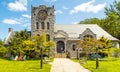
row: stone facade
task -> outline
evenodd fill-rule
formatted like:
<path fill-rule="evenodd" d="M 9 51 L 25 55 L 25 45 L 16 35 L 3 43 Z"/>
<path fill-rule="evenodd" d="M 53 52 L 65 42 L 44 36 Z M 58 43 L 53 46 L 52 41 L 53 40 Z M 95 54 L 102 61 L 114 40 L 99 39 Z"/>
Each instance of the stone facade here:
<path fill-rule="evenodd" d="M 46 7 L 45 5 L 40 5 L 39 7 L 35 7 L 31 6 L 31 11 L 32 9 L 31 16 L 32 17 L 31 24 L 31 32 L 32 36 L 37 34 L 41 34 L 43 32 L 47 34 L 47 37 L 48 35 L 50 39 L 53 40 L 54 30 L 54 24 L 55 20 L 54 22 L 55 19 L 54 14 L 55 9 L 54 11 L 54 6 L 50 7 Z"/>
<path fill-rule="evenodd" d="M 85 38 L 86 37 L 94 38 L 98 39 L 98 38 L 103 35 L 99 33 L 104 33 L 102 34 L 107 36 L 105 37 L 109 37 L 112 40 L 117 40 L 117 39 L 113 37 L 106 32 L 98 26 L 94 24 L 87 25 L 83 24 L 85 25 L 55 25 L 55 21 L 54 10 L 55 12 L 54 6 L 50 7 L 46 7 L 45 5 L 41 5 L 38 7 L 31 6 L 31 18 L 32 16 L 31 23 L 31 32 L 32 36 L 34 35 L 41 34 L 42 32 L 46 33 L 46 34 L 49 38 L 49 40 L 54 40 L 56 43 L 55 53 L 64 53 L 69 52 L 71 58 L 75 58 L 77 57 L 77 53 L 76 42 L 79 40 L 81 40 Z M 115 46 L 118 46 L 118 44 L 117 42 L 113 42 L 116 44 Z"/>

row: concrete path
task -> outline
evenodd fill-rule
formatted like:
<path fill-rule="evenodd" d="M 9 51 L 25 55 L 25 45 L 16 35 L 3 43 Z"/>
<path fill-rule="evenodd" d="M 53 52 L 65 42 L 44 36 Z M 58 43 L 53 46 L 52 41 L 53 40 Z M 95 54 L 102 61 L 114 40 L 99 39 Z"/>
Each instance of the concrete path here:
<path fill-rule="evenodd" d="M 91 72 L 89 70 L 84 68 L 78 63 L 72 61 L 72 60 L 64 58 L 55 58 L 53 63 L 52 66 L 51 72 Z"/>

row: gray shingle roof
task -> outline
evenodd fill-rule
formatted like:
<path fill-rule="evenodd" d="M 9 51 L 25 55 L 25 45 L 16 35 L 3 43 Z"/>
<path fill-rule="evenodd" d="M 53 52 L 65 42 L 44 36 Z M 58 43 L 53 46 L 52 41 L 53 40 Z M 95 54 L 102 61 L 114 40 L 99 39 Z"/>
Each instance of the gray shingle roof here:
<path fill-rule="evenodd" d="M 104 30 L 96 24 L 63 24 L 65 25 L 61 24 L 55 24 L 55 32 L 57 32 L 57 30 L 62 30 L 66 32 L 70 38 L 78 38 L 79 36 L 79 34 L 81 34 L 88 28 L 95 34 L 97 35 L 97 39 L 98 39 L 102 36 L 104 36 L 104 37 L 109 39 L 112 40 L 119 40 L 109 34 Z"/>

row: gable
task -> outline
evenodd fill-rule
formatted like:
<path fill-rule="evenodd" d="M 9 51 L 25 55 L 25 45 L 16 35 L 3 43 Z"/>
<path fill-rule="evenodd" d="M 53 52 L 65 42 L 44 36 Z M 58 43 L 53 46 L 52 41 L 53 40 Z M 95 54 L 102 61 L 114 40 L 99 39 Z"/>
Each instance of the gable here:
<path fill-rule="evenodd" d="M 89 28 L 86 28 L 86 29 L 83 33 L 79 35 L 80 37 L 80 39 L 84 39 L 84 37 L 88 35 L 94 37 L 92 38 L 96 38 L 96 34 L 92 32 Z"/>

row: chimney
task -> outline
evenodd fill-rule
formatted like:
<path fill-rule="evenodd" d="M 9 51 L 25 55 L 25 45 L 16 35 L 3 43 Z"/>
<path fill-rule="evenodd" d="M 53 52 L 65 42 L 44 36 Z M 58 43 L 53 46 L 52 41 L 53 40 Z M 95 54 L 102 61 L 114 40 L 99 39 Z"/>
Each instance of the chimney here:
<path fill-rule="evenodd" d="M 13 30 L 13 28 L 8 28 L 8 32 L 12 32 Z"/>

